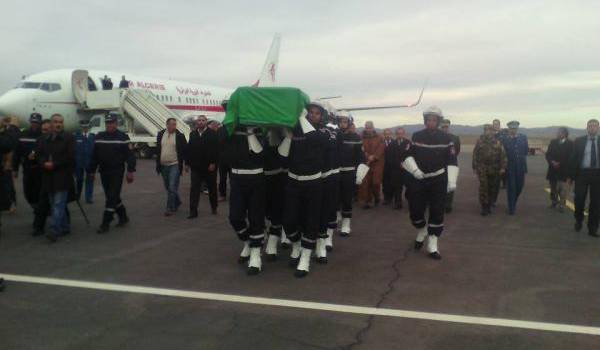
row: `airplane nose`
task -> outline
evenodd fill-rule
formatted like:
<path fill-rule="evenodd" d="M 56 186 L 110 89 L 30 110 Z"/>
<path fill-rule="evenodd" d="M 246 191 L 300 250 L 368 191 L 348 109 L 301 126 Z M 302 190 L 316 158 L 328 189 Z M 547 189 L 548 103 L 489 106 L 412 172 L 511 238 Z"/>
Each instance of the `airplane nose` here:
<path fill-rule="evenodd" d="M 12 91 L 9 91 L 0 97 L 0 116 L 10 116 L 23 117 L 20 115 L 24 112 L 23 110 L 24 104 L 24 100 L 23 96 L 20 96 Z"/>

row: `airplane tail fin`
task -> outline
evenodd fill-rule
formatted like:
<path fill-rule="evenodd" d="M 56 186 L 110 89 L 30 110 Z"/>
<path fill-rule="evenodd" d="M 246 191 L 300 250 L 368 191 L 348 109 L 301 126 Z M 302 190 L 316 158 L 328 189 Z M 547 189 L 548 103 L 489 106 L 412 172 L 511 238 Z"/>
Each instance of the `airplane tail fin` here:
<path fill-rule="evenodd" d="M 281 35 L 277 33 L 274 37 L 271 46 L 269 50 L 264 64 L 260 75 L 258 79 L 252 86 L 258 86 L 265 87 L 274 86 L 276 82 L 276 75 L 278 67 L 279 54 L 281 38 Z"/>

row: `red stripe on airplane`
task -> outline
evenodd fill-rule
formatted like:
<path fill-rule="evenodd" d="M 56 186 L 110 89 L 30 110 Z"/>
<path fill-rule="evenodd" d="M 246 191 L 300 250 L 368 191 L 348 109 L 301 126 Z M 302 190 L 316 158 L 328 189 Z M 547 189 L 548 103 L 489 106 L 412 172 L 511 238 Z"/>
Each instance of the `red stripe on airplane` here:
<path fill-rule="evenodd" d="M 187 105 L 166 105 L 167 108 L 174 110 L 186 110 L 201 111 L 220 112 L 224 112 L 224 110 L 222 106 L 207 106 Z"/>

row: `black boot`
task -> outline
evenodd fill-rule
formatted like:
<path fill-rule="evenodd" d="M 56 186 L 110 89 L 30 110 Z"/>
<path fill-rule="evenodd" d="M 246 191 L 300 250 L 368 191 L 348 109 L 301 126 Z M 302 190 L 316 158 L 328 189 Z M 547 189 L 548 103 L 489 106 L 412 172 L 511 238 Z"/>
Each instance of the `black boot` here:
<path fill-rule="evenodd" d="M 5 286 L 4 279 L 0 278 L 0 292 L 4 290 L 5 288 Z"/>
<path fill-rule="evenodd" d="M 419 250 L 423 247 L 424 243 L 424 240 L 423 242 L 415 241 L 414 244 L 414 248 L 415 250 Z"/>
<path fill-rule="evenodd" d="M 116 209 L 116 212 L 119 218 L 118 224 L 115 226 L 120 227 L 122 227 L 126 225 L 129 221 L 129 219 L 127 215 L 125 207 L 122 205 Z"/>
<path fill-rule="evenodd" d="M 109 230 L 109 224 L 107 223 L 102 223 L 100 227 L 98 228 L 96 232 L 99 234 L 104 234 L 108 232 Z"/>

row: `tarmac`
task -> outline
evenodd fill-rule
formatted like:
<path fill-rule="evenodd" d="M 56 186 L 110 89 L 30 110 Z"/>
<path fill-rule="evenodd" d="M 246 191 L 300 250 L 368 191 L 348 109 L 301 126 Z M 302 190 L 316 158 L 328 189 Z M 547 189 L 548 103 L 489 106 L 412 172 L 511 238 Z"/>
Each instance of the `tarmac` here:
<path fill-rule="evenodd" d="M 501 191 L 497 208 L 491 217 L 479 216 L 478 183 L 470 168 L 471 153 L 460 155 L 461 172 L 453 212 L 446 216 L 446 228 L 440 242 L 441 262 L 430 259 L 425 252 L 412 250 L 415 231 L 409 222 L 407 206 L 399 212 L 383 205 L 367 211 L 356 205 L 350 238 L 334 237 L 334 249 L 327 265 L 311 264 L 310 276 L 297 280 L 287 264 L 288 251 L 281 251 L 277 262 L 265 262 L 259 276 L 246 276 L 245 267 L 236 263 L 241 246 L 227 220 L 227 202 L 220 203 L 218 216 L 210 215 L 207 196 L 202 196 L 200 215 L 197 220 L 186 220 L 189 177 L 184 176 L 180 190 L 184 204 L 175 217 L 163 217 L 167 197 L 151 161 L 139 161 L 136 182 L 124 186 L 123 198 L 131 219 L 129 226 L 101 235 L 94 233 L 101 219 L 104 196 L 97 182 L 95 204 L 82 204 L 93 224 L 88 227 L 75 204 L 70 205 L 73 233 L 50 245 L 44 237 L 30 237 L 32 213 L 21 194 L 17 214 L 3 214 L 0 247 L 0 276 L 5 276 L 7 288 L 0 295 L 0 349 L 458 349 L 600 349 L 600 239 L 573 230 L 573 213 L 550 210 L 545 178 L 546 164 L 542 156 L 528 157 L 529 173 L 514 217 L 506 214 L 506 191 Z"/>

